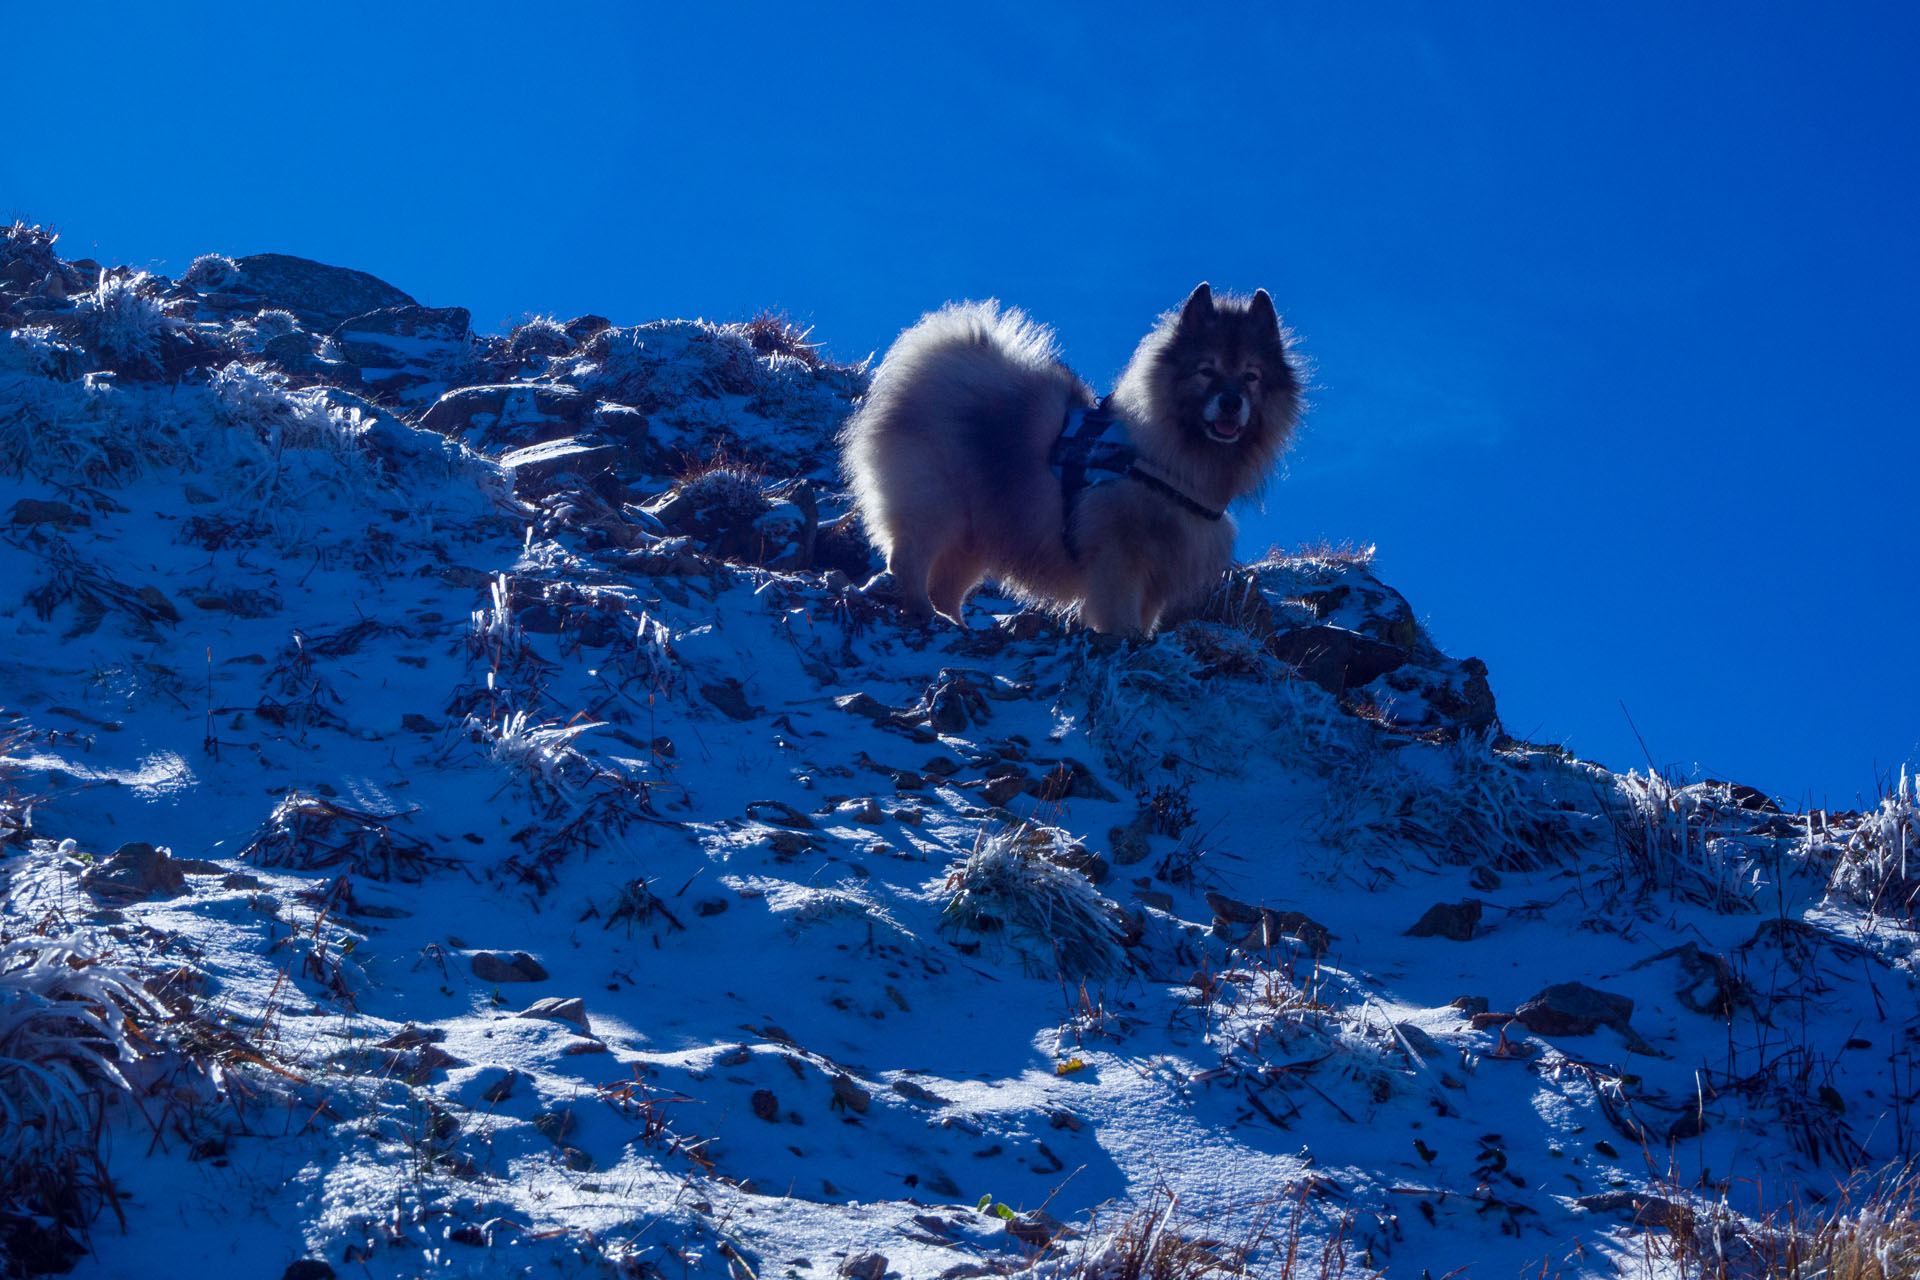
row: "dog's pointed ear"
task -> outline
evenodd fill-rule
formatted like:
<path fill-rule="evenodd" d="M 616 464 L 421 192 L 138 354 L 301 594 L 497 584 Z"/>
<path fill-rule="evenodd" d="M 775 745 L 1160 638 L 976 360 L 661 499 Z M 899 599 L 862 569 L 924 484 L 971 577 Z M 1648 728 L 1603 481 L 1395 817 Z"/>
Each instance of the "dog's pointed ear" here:
<path fill-rule="evenodd" d="M 1215 311 L 1214 303 L 1209 284 L 1203 281 L 1195 287 L 1183 305 L 1179 322 L 1182 328 L 1191 327 L 1212 317 Z"/>
<path fill-rule="evenodd" d="M 1249 318 L 1257 324 L 1278 329 L 1279 321 L 1274 304 L 1269 294 L 1263 289 L 1258 289 L 1250 301 L 1248 311 Z"/>

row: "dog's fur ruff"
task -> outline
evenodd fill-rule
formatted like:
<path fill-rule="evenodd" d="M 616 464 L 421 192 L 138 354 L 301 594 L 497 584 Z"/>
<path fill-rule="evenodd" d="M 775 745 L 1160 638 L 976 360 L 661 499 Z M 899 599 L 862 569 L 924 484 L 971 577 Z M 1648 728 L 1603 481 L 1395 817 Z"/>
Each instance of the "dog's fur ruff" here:
<path fill-rule="evenodd" d="M 1070 407 L 1093 407 L 1096 397 L 1060 360 L 1052 332 L 1019 311 L 992 302 L 949 304 L 905 331 L 885 356 L 863 403 L 843 430 L 844 464 L 867 535 L 884 556 L 906 609 L 920 618 L 937 611 L 960 625 L 966 596 L 986 577 L 1024 601 L 1070 610 L 1097 632 L 1150 635 L 1169 609 L 1201 602 L 1230 564 L 1236 526 L 1230 517 L 1212 521 L 1138 479 L 1117 478 L 1084 490 L 1073 510 L 1071 543 L 1060 484 L 1047 459 Z M 1142 467 L 1199 504 L 1217 511 L 1262 486 L 1292 431 L 1301 407 L 1298 378 L 1269 296 L 1215 298 L 1204 283 L 1141 342 L 1110 399 Z"/>

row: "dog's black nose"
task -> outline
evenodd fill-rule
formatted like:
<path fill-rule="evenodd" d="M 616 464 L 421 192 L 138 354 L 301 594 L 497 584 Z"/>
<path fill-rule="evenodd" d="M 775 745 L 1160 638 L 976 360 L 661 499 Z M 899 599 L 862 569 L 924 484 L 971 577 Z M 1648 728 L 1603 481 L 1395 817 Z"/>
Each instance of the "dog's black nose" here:
<path fill-rule="evenodd" d="M 1241 395 L 1236 391 L 1229 390 L 1221 392 L 1218 398 L 1218 404 L 1219 412 L 1223 414 L 1233 414 L 1238 412 L 1241 406 Z"/>

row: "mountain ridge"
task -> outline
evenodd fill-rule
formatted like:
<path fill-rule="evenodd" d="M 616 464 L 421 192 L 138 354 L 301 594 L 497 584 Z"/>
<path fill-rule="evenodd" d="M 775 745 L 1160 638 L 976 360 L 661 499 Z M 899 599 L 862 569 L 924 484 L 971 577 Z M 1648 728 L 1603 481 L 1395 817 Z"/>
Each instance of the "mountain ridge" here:
<path fill-rule="evenodd" d="M 914 628 L 855 588 L 873 564 L 840 490 L 832 440 L 867 371 L 827 360 L 786 322 L 534 320 L 495 336 L 361 274 L 272 256 L 200 259 L 177 281 L 58 258 L 49 233 L 16 224 L 0 249 L 0 554 L 22 598 L 0 601 L 7 895 L 0 985 L 10 1012 L 83 1002 L 104 1021 L 80 1034 L 48 1014 L 33 1054 L 108 1098 L 124 1149 L 107 1165 L 127 1234 L 103 1227 L 82 1124 L 46 1103 L 35 1175 L 0 1187 L 8 1264 L 47 1257 L 117 1274 L 156 1241 L 180 1258 L 365 1265 L 376 1276 L 539 1267 L 849 1275 L 1096 1274 L 1128 1248 L 1130 1214 L 1165 1215 L 1169 1236 L 1244 1241 L 1253 1270 L 1278 1268 L 1276 1214 L 1352 1271 L 1553 1266 L 1570 1275 L 1711 1238 L 1765 1254 L 1755 1177 L 1810 1191 L 1912 1155 L 1898 1072 L 1914 1041 L 1910 786 L 1869 812 L 1788 814 L 1750 788 L 1607 770 L 1504 735 L 1485 665 L 1444 655 L 1362 554 L 1278 555 L 1235 569 L 1204 609 L 1147 643 L 1114 643 L 984 595 L 971 630 Z"/>

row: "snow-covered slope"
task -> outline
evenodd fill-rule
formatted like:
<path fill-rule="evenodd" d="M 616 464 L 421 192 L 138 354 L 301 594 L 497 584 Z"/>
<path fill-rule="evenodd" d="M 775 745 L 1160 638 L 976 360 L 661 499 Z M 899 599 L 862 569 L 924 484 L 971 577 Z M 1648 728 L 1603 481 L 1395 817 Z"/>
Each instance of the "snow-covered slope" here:
<path fill-rule="evenodd" d="M 1115 644 L 983 596 L 968 629 L 918 629 L 849 587 L 872 568 L 835 477 L 832 438 L 865 373 L 824 361 L 784 324 L 533 322 L 494 338 L 369 276 L 279 256 L 201 260 L 178 282 L 59 260 L 47 235 L 17 226 L 0 238 L 0 878 L 0 1256 L 17 1273 L 77 1263 L 80 1275 L 583 1274 L 845 1275 L 1122 1274 L 1125 1250 L 1264 1274 L 1596 1275 L 1691 1249 L 1762 1250 L 1754 1216 L 1914 1154 L 1913 794 L 1904 787 L 1870 814 L 1787 814 L 1738 785 L 1611 772 L 1504 736 L 1483 665 L 1442 655 L 1364 557 L 1301 554 L 1235 570 L 1203 614 L 1145 644 Z"/>

